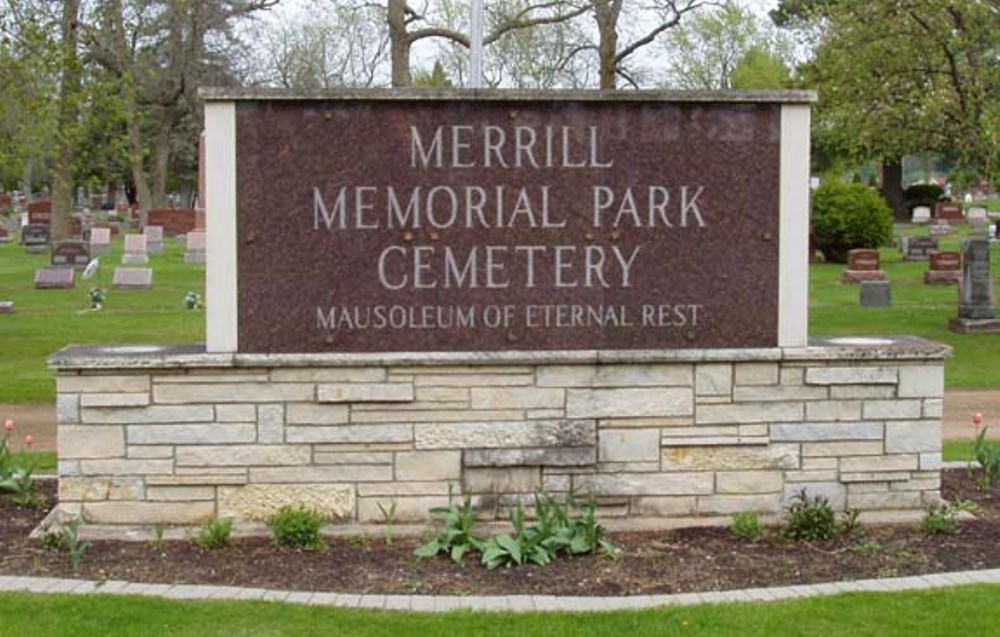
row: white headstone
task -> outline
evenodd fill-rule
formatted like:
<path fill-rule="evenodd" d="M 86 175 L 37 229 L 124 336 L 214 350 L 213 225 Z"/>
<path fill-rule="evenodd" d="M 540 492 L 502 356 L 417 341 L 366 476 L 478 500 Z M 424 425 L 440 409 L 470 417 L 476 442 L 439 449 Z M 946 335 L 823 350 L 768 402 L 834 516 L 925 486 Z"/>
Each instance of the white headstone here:
<path fill-rule="evenodd" d="M 124 251 L 122 258 L 122 264 L 144 264 L 148 263 L 147 247 L 147 237 L 143 234 L 130 234 L 125 236 Z"/>
<path fill-rule="evenodd" d="M 90 253 L 92 257 L 110 253 L 110 248 L 111 232 L 110 228 L 92 228 L 90 231 Z"/>
<path fill-rule="evenodd" d="M 913 208 L 912 221 L 913 223 L 920 224 L 929 223 L 931 219 L 931 209 L 926 206 L 917 206 Z"/>

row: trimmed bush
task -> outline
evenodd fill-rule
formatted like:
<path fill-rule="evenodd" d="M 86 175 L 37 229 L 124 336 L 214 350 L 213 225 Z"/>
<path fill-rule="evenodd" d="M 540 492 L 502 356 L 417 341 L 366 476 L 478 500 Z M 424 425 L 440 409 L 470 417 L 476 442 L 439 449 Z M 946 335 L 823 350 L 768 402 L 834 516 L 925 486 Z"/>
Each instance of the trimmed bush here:
<path fill-rule="evenodd" d="M 876 248 L 889 242 L 892 237 L 892 213 L 888 205 L 875 190 L 861 184 L 848 184 L 832 181 L 824 184 L 814 191 L 812 199 L 812 226 L 816 241 L 816 248 L 821 252 L 827 262 L 846 263 L 848 251 L 857 248 Z"/>

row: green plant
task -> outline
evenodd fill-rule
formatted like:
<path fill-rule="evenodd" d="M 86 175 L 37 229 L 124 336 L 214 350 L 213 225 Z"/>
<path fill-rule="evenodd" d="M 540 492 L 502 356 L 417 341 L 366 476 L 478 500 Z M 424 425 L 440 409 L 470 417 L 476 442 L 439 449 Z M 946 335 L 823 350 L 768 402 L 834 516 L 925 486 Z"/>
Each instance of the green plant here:
<path fill-rule="evenodd" d="M 763 535 L 763 530 L 757 513 L 750 511 L 742 511 L 733 516 L 730 525 L 730 531 L 733 536 L 740 540 L 750 542 L 757 542 Z"/>
<path fill-rule="evenodd" d="M 0 438 L 0 491 L 6 491 L 11 493 L 11 499 L 16 505 L 33 507 L 41 505 L 43 501 L 34 489 L 33 475 L 37 461 L 37 456 L 22 453 L 18 455 L 12 453 L 10 445 L 10 438 L 16 429 L 13 421 L 9 419 L 4 422 L 3 434 Z M 24 447 L 30 447 L 33 443 L 33 437 L 28 433 L 23 440 Z"/>
<path fill-rule="evenodd" d="M 452 488 L 449 484 L 449 504 L 445 507 L 439 507 L 431 509 L 432 515 L 439 517 L 445 526 L 438 533 L 431 533 L 427 540 L 413 552 L 417 557 L 431 557 L 446 551 L 454 562 L 460 563 L 466 553 L 475 550 L 481 550 L 484 540 L 473 533 L 475 522 L 475 514 L 472 507 L 470 494 L 464 494 L 461 505 L 454 503 Z"/>
<path fill-rule="evenodd" d="M 383 529 L 385 541 L 387 545 L 391 545 L 393 542 L 395 529 L 397 502 L 393 499 L 387 509 L 380 501 L 376 503 L 383 519 L 384 529 Z"/>
<path fill-rule="evenodd" d="M 187 310 L 199 309 L 202 307 L 202 303 L 201 296 L 197 292 L 189 291 L 185 293 L 184 304 Z"/>
<path fill-rule="evenodd" d="M 989 490 L 994 483 L 1000 478 L 1000 445 L 988 442 L 986 438 L 988 427 L 982 426 L 972 444 L 973 456 L 982 469 L 982 475 L 980 479 L 980 484 L 985 490 Z M 973 416 L 973 425 L 978 428 L 982 423 L 982 415 L 976 412 Z"/>
<path fill-rule="evenodd" d="M 151 545 L 154 551 L 158 552 L 162 552 L 164 547 L 164 537 L 165 527 L 163 523 L 156 523 L 153 527 L 153 538 L 151 542 Z"/>
<path fill-rule="evenodd" d="M 956 517 L 957 511 L 954 507 L 947 505 L 935 506 L 929 507 L 926 512 L 921 524 L 921 529 L 925 534 L 932 535 L 940 535 L 953 533 L 956 527 Z"/>
<path fill-rule="evenodd" d="M 106 299 L 106 294 L 103 288 L 97 287 L 93 287 L 88 292 L 88 298 L 90 305 L 90 309 L 95 311 L 102 309 Z"/>
<path fill-rule="evenodd" d="M 232 520 L 228 519 L 212 519 L 207 521 L 202 525 L 197 538 L 197 543 L 200 547 L 211 550 L 223 548 L 229 545 L 232 531 Z"/>
<path fill-rule="evenodd" d="M 861 184 L 845 184 L 831 179 L 813 192 L 811 221 L 817 249 L 822 252 L 827 262 L 846 263 L 848 250 L 859 248 L 876 248 L 892 239 L 892 211 L 876 191 Z"/>
<path fill-rule="evenodd" d="M 296 507 L 288 506 L 283 507 L 269 519 L 268 524 L 275 541 L 280 546 L 294 547 L 310 550 L 318 550 L 326 547 L 320 532 L 325 520 L 321 514 L 314 510 L 301 505 Z"/>
<path fill-rule="evenodd" d="M 81 542 L 78 533 L 79 522 L 75 520 L 63 525 L 55 530 L 49 529 L 42 537 L 41 542 L 43 547 L 49 550 L 69 553 L 72 570 L 77 571 L 84 555 L 91 546 L 91 542 Z"/>
<path fill-rule="evenodd" d="M 838 527 L 835 513 L 828 500 L 822 496 L 809 496 L 804 488 L 793 496 L 781 534 L 786 539 L 798 541 L 823 541 L 831 539 L 836 535 Z"/>
<path fill-rule="evenodd" d="M 875 541 L 867 541 L 853 545 L 850 549 L 853 553 L 860 555 L 871 556 L 881 552 L 883 548 L 881 544 Z"/>

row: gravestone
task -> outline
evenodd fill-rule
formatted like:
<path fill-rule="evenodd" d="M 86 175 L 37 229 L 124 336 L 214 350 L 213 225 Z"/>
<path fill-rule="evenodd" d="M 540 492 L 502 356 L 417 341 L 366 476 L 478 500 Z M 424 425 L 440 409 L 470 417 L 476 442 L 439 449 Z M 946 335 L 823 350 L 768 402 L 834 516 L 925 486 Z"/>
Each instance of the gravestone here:
<path fill-rule="evenodd" d="M 95 227 L 90 229 L 90 252 L 93 257 L 102 256 L 110 253 L 111 232 L 110 228 L 104 227 Z"/>
<path fill-rule="evenodd" d="M 947 236 L 955 233 L 957 231 L 949 225 L 936 222 L 928 227 L 929 236 L 936 237 Z"/>
<path fill-rule="evenodd" d="M 130 234 L 125 236 L 124 241 L 124 249 L 122 257 L 122 263 L 130 265 L 144 265 L 148 263 L 147 244 L 147 237 L 143 234 Z"/>
<path fill-rule="evenodd" d="M 184 260 L 188 263 L 205 263 L 206 237 L 206 233 L 201 231 L 192 231 L 187 233 L 186 238 L 186 250 Z"/>
<path fill-rule="evenodd" d="M 29 224 L 22 227 L 21 232 L 21 243 L 29 254 L 40 254 L 49 250 L 50 230 L 49 225 Z"/>
<path fill-rule="evenodd" d="M 148 252 L 154 254 L 161 254 L 163 251 L 163 228 L 160 226 L 155 226 L 147 225 L 143 230 L 143 234 L 146 235 Z"/>
<path fill-rule="evenodd" d="M 891 306 L 891 284 L 887 281 L 878 281 L 869 280 L 860 282 L 860 305 L 863 307 L 887 307 Z"/>
<path fill-rule="evenodd" d="M 77 270 L 83 270 L 86 266 L 90 259 L 88 244 L 82 241 L 71 240 L 57 242 L 52 246 L 51 265 L 55 267 L 71 267 Z"/>
<path fill-rule="evenodd" d="M 30 203 L 27 207 L 28 223 L 38 225 L 49 225 L 51 222 L 51 201 L 47 200 L 43 200 Z"/>
<path fill-rule="evenodd" d="M 982 233 L 987 231 L 989 224 L 989 220 L 986 208 L 977 206 L 967 209 L 966 219 L 973 231 Z"/>
<path fill-rule="evenodd" d="M 924 272 L 924 283 L 930 285 L 944 284 L 943 285 L 960 284 L 962 276 L 962 266 L 961 253 L 956 251 L 937 251 L 930 254 L 928 270 Z"/>
<path fill-rule="evenodd" d="M 66 289 L 73 288 L 75 284 L 75 270 L 71 267 L 50 267 L 37 270 L 35 271 L 34 286 L 37 289 Z"/>
<path fill-rule="evenodd" d="M 115 288 L 140 289 L 148 289 L 152 287 L 153 271 L 151 268 L 131 268 L 119 267 L 114 270 L 112 285 Z"/>
<path fill-rule="evenodd" d="M 1000 240 L 1000 224 L 995 224 L 989 225 L 988 235 L 992 243 Z"/>
<path fill-rule="evenodd" d="M 172 208 L 159 208 L 149 210 L 147 218 L 147 225 L 153 225 L 162 227 L 165 234 L 172 236 L 182 235 L 194 230 L 197 228 L 197 216 L 194 209 Z"/>
<path fill-rule="evenodd" d="M 5 211 L 13 209 L 13 201 L 12 197 L 10 193 L 4 192 L 0 192 L 0 211 Z"/>
<path fill-rule="evenodd" d="M 0 225 L 0 243 L 9 243 L 11 240 L 11 235 L 9 230 L 5 226 Z"/>
<path fill-rule="evenodd" d="M 931 209 L 927 206 L 917 206 L 913 208 L 911 222 L 915 224 L 928 224 L 931 220 Z"/>
<path fill-rule="evenodd" d="M 950 321 L 949 328 L 953 331 L 962 333 L 981 332 L 1000 332 L 1000 323 L 996 316 L 996 301 L 994 284 L 990 272 L 990 245 L 987 238 L 970 238 L 963 241 L 963 274 L 959 289 L 958 316 Z"/>
<path fill-rule="evenodd" d="M 14 301 L 0 301 L 0 314 L 10 314 L 14 312 Z"/>
<path fill-rule="evenodd" d="M 898 243 L 901 254 L 905 257 L 907 253 L 908 244 L 913 235 L 901 235 L 898 239 Z"/>
<path fill-rule="evenodd" d="M 909 239 L 905 255 L 906 261 L 927 261 L 931 253 L 938 250 L 938 239 L 934 237 L 918 237 L 914 236 Z"/>
<path fill-rule="evenodd" d="M 935 212 L 935 220 L 941 223 L 952 224 L 961 223 L 964 218 L 961 204 L 950 202 L 938 202 Z"/>
<path fill-rule="evenodd" d="M 848 265 L 842 274 L 841 283 L 859 283 L 863 281 L 881 281 L 886 280 L 886 276 L 880 265 L 880 255 L 877 249 L 856 249 L 848 251 Z"/>

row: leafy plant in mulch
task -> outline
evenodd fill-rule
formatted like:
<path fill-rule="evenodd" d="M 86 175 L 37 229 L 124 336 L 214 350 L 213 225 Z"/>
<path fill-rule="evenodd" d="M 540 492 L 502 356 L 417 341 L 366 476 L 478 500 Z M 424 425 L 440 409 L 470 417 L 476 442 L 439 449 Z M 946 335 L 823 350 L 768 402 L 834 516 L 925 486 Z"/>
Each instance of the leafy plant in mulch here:
<path fill-rule="evenodd" d="M 228 519 L 211 519 L 202 524 L 196 539 L 197 544 L 203 548 L 211 550 L 223 548 L 229 546 L 231 537 L 232 527 L 232 520 Z"/>
<path fill-rule="evenodd" d="M 19 459 L 11 450 L 10 439 L 16 429 L 14 422 L 9 419 L 4 422 L 2 438 L 0 436 L 0 491 L 10 492 L 11 501 L 20 506 L 35 507 L 43 505 L 45 501 L 36 492 L 34 488 L 33 475 L 37 460 L 33 455 L 29 460 Z M 32 435 L 27 433 L 23 440 L 23 448 L 30 448 L 34 441 Z"/>
<path fill-rule="evenodd" d="M 950 534 L 954 532 L 957 525 L 956 518 L 957 508 L 949 505 L 943 505 L 941 506 L 932 506 L 926 512 L 921 524 L 921 530 L 928 535 L 941 535 Z"/>
<path fill-rule="evenodd" d="M 461 504 L 455 504 L 451 486 L 449 484 L 449 506 L 431 508 L 431 515 L 437 517 L 443 522 L 443 529 L 429 537 L 426 542 L 415 550 L 415 555 L 419 557 L 432 557 L 442 552 L 447 553 L 455 563 L 461 563 L 464 556 L 471 551 L 481 551 L 484 544 L 484 539 L 474 534 L 473 529 L 475 525 L 475 513 L 472 506 L 470 494 L 465 494 Z"/>
<path fill-rule="evenodd" d="M 64 524 L 59 529 L 51 529 L 45 532 L 41 539 L 42 546 L 50 550 L 69 553 L 71 567 L 74 572 L 78 570 L 83 557 L 91 546 L 91 542 L 81 542 L 78 533 L 78 520 Z"/>
<path fill-rule="evenodd" d="M 825 541 L 833 539 L 838 533 L 850 534 L 858 527 L 858 512 L 848 510 L 840 521 L 826 497 L 820 496 L 810 496 L 804 487 L 794 495 L 780 533 L 784 539 L 795 541 Z"/>
<path fill-rule="evenodd" d="M 972 444 L 973 450 L 973 456 L 982 469 L 982 475 L 980 479 L 980 484 L 984 490 L 990 490 L 991 486 L 1000 480 L 1000 445 L 986 441 L 988 426 L 983 426 L 979 429 L 983 421 L 982 413 L 975 413 L 973 417 L 973 425 L 978 429 L 978 433 Z"/>
<path fill-rule="evenodd" d="M 296 507 L 288 506 L 283 507 L 269 519 L 268 524 L 276 544 L 281 546 L 311 550 L 320 550 L 326 546 L 325 542 L 320 533 L 325 521 L 323 515 L 310 508 L 301 505 Z"/>
<path fill-rule="evenodd" d="M 730 525 L 730 533 L 737 539 L 748 542 L 757 542 L 763 535 L 763 529 L 758 514 L 752 511 L 742 511 L 733 516 Z"/>

